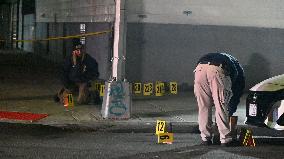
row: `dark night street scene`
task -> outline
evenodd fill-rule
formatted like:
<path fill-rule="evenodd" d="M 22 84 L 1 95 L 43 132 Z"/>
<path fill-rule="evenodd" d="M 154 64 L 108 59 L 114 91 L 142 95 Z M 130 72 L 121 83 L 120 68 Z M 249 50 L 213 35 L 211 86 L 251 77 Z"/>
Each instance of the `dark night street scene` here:
<path fill-rule="evenodd" d="M 0 0 L 0 159 L 7 159 L 210 159 L 269 159 L 284 159 L 284 46 L 284 1 L 248 0 L 220 0 L 216 1 L 204 0 L 195 1 L 181 0 L 54 0 Z"/>

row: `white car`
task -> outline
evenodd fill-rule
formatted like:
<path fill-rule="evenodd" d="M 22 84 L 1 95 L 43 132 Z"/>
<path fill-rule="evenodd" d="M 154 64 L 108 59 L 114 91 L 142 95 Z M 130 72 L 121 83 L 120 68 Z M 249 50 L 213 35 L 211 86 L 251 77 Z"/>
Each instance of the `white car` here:
<path fill-rule="evenodd" d="M 284 74 L 283 74 L 265 80 L 257 84 L 253 87 L 250 90 L 246 100 L 246 119 L 245 124 L 262 127 L 266 127 L 278 130 L 284 130 Z"/>

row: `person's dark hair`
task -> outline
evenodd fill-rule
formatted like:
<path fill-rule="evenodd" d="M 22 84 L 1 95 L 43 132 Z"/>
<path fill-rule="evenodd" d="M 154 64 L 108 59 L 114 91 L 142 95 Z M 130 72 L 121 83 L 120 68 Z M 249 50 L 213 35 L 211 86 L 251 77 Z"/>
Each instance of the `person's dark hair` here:
<path fill-rule="evenodd" d="M 72 40 L 73 48 L 74 48 L 79 45 L 83 45 L 82 44 L 80 40 L 80 38 L 75 38 L 73 39 Z"/>

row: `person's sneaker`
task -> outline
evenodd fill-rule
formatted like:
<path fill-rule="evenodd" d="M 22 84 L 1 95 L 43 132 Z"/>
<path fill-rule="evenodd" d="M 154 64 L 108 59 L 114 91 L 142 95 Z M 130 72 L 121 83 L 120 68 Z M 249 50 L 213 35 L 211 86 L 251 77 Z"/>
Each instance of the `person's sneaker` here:
<path fill-rule="evenodd" d="M 232 141 L 225 143 L 221 143 L 221 146 L 224 147 L 233 147 L 240 146 L 240 145 L 239 141 L 235 140 L 232 140 Z"/>
<path fill-rule="evenodd" d="M 212 141 L 210 140 L 206 141 L 202 141 L 200 145 L 203 146 L 208 146 L 212 145 Z"/>

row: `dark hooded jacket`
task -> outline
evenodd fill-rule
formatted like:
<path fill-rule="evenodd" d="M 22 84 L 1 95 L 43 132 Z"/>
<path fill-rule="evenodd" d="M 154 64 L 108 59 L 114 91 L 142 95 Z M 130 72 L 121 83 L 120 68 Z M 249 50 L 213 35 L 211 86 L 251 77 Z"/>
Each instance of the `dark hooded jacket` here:
<path fill-rule="evenodd" d="M 97 61 L 88 54 L 85 53 L 82 57 L 78 57 L 76 58 L 76 62 L 74 62 L 72 54 L 71 56 L 68 56 L 63 65 L 62 79 L 63 85 L 67 88 L 69 88 L 72 84 L 77 83 L 83 83 L 88 82 L 92 80 L 99 78 L 98 65 Z"/>

